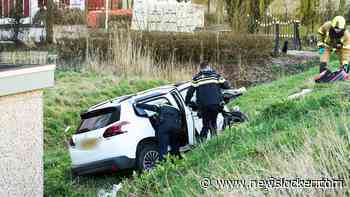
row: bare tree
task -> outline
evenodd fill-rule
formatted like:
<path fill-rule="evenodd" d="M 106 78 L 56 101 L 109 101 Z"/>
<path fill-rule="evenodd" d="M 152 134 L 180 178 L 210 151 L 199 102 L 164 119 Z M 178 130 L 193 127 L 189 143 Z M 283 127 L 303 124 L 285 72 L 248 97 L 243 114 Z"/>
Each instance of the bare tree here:
<path fill-rule="evenodd" d="M 17 43 L 19 42 L 19 38 L 18 37 L 21 32 L 21 26 L 23 25 L 22 21 L 25 17 L 23 11 L 23 3 L 20 1 L 16 1 L 15 3 L 14 1 L 14 5 L 11 9 L 9 15 L 9 23 L 12 29 L 13 33 L 11 40 Z"/>
<path fill-rule="evenodd" d="M 53 31 L 54 15 L 54 4 L 53 0 L 47 0 L 47 9 L 46 26 L 46 40 L 49 44 L 53 43 Z"/>

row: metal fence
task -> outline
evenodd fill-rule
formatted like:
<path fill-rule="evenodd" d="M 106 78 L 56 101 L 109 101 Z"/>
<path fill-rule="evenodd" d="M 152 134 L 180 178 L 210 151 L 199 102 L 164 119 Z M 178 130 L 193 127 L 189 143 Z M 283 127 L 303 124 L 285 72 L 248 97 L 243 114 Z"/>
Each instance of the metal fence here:
<path fill-rule="evenodd" d="M 256 34 L 264 34 L 262 35 L 273 37 L 275 42 L 274 52 L 279 53 L 281 47 L 281 43 L 284 42 L 283 46 L 285 46 L 287 42 L 288 43 L 292 42 L 292 47 L 288 47 L 297 50 L 301 50 L 302 48 L 300 36 L 300 25 L 301 25 L 299 20 L 288 20 L 282 21 L 275 18 L 270 15 L 271 16 L 266 16 L 260 21 L 256 21 L 258 26 Z"/>

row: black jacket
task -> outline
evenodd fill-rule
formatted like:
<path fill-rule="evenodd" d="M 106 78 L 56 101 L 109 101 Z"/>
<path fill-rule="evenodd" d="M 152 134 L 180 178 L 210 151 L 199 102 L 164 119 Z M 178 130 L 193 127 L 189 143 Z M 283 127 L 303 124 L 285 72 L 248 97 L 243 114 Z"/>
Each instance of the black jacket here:
<path fill-rule="evenodd" d="M 192 78 L 192 85 L 188 91 L 185 99 L 185 103 L 188 105 L 190 102 L 193 96 L 194 92 L 196 92 L 196 98 L 197 104 L 201 107 L 205 107 L 211 105 L 218 105 L 223 101 L 223 97 L 221 89 L 229 89 L 230 85 L 228 81 L 227 81 L 218 74 L 215 70 L 209 69 L 204 69 L 206 70 L 202 70 Z"/>

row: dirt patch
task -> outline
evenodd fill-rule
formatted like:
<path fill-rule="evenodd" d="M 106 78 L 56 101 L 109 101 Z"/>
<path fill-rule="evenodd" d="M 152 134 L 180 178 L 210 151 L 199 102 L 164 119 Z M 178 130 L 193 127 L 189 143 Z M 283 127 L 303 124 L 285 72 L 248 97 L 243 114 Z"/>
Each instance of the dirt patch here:
<path fill-rule="evenodd" d="M 249 65 L 229 64 L 223 66 L 223 73 L 225 73 L 225 77 L 229 79 L 235 87 L 239 87 L 246 86 L 244 87 L 254 86 L 263 83 L 267 83 L 278 79 L 282 77 L 297 74 L 305 71 L 317 65 L 318 59 L 317 53 L 309 52 L 293 52 L 290 54 L 286 55 L 263 60 L 259 62 L 253 63 Z"/>

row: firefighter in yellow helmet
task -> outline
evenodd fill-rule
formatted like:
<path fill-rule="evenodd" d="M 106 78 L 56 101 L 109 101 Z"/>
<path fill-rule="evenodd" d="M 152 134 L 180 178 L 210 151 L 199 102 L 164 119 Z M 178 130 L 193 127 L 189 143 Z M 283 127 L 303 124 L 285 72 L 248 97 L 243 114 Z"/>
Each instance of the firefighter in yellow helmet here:
<path fill-rule="evenodd" d="M 319 30 L 320 40 L 319 38 L 318 46 L 320 50 L 320 56 L 321 54 L 320 61 L 321 61 L 320 68 L 320 73 L 326 70 L 328 61 L 329 61 L 332 51 L 335 51 L 338 56 L 340 60 L 340 69 L 344 69 L 349 74 L 349 67 L 348 63 L 350 58 L 350 34 L 348 30 L 346 30 L 346 19 L 342 16 L 337 16 L 331 21 L 329 21 L 322 25 Z"/>

